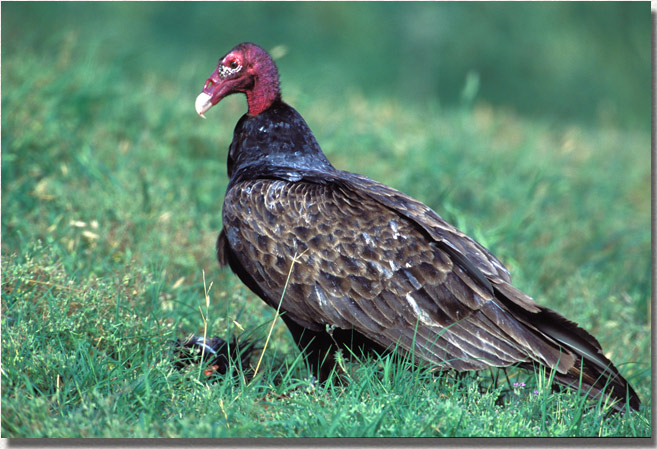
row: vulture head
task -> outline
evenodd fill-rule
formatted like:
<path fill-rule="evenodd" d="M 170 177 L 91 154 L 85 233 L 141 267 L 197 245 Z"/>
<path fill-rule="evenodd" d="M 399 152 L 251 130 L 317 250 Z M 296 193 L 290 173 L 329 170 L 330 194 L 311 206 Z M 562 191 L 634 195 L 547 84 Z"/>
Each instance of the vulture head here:
<path fill-rule="evenodd" d="M 269 54 L 259 46 L 251 43 L 242 43 L 235 47 L 223 57 L 219 61 L 216 68 L 207 80 L 202 91 L 196 99 L 195 104 L 196 111 L 201 117 L 205 118 L 204 114 L 213 106 L 227 96 L 234 93 L 244 93 L 247 97 L 249 115 L 255 116 L 268 108 L 275 101 L 280 99 L 279 78 L 277 68 Z"/>

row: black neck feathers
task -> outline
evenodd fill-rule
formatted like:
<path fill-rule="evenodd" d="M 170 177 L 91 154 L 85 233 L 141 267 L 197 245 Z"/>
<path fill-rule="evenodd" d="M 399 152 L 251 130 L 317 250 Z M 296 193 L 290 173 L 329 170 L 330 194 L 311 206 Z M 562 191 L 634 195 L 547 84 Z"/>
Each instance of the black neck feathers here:
<path fill-rule="evenodd" d="M 267 109 L 256 116 L 244 115 L 238 122 L 234 131 L 234 137 L 229 149 L 228 162 L 228 173 L 232 184 L 239 181 L 266 177 L 297 181 L 320 172 L 328 174 L 336 172 L 324 154 L 305 121 L 297 111 L 278 99 Z"/>

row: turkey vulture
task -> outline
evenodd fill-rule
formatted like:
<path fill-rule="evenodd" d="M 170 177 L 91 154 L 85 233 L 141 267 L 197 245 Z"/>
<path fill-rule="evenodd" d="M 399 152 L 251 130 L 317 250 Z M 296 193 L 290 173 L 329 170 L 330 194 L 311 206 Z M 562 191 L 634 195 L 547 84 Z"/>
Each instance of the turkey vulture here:
<path fill-rule="evenodd" d="M 226 163 L 229 180 L 222 211 L 223 227 L 216 246 L 219 263 L 230 267 L 244 283 L 270 306 L 278 308 L 295 341 L 320 381 L 326 380 L 335 363 L 335 349 L 346 346 L 353 351 L 385 351 L 393 348 L 439 370 L 453 369 L 459 372 L 514 365 L 529 368 L 542 365 L 554 371 L 556 382 L 576 389 L 580 386 L 593 398 L 603 393 L 615 400 L 618 411 L 628 407 L 639 410 L 640 398 L 603 353 L 597 339 L 555 311 L 534 303 L 533 299 L 511 285 L 509 271 L 487 249 L 451 225 L 426 205 L 392 188 L 363 176 L 337 169 L 327 159 L 302 116 L 281 99 L 278 70 L 269 53 L 253 43 L 241 43 L 221 58 L 194 105 L 201 116 L 226 96 L 238 92 L 246 94 L 249 111 L 237 122 Z"/>

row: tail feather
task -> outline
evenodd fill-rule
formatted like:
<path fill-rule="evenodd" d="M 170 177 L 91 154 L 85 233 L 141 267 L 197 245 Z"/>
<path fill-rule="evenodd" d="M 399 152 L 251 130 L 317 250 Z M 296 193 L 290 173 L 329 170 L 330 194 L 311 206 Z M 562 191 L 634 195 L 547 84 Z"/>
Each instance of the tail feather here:
<path fill-rule="evenodd" d="M 591 398 L 598 399 L 602 393 L 617 401 L 615 406 L 616 410 L 623 410 L 626 401 L 633 410 L 638 410 L 640 406 L 640 399 L 632 387 L 608 358 L 604 355 L 600 344 L 593 336 L 575 324 L 559 314 L 549 309 L 542 307 L 534 323 L 537 329 L 560 344 L 567 350 L 571 351 L 578 356 L 575 363 L 564 373 L 555 372 L 555 378 L 559 383 L 572 388 L 581 387 Z"/>
<path fill-rule="evenodd" d="M 619 411 L 624 409 L 626 402 L 633 410 L 639 410 L 641 402 L 638 396 L 632 387 L 608 358 L 604 355 L 600 344 L 596 338 L 573 322 L 554 311 L 534 303 L 532 308 L 525 307 L 523 303 L 517 300 L 509 299 L 514 297 L 514 288 L 498 288 L 498 298 L 514 315 L 518 320 L 524 323 L 526 327 L 542 338 L 557 345 L 568 357 L 563 357 L 553 366 L 555 379 L 558 383 L 574 389 L 581 388 L 590 398 L 597 399 L 602 394 L 616 401 L 614 408 Z"/>

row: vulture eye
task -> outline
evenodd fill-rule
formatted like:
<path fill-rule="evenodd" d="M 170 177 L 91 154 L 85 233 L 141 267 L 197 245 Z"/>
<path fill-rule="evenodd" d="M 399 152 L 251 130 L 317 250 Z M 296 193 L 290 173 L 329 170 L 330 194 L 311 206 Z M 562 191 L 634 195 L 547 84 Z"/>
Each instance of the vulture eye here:
<path fill-rule="evenodd" d="M 240 71 L 242 67 L 238 59 L 234 57 L 229 58 L 231 59 L 227 58 L 220 64 L 219 69 L 219 76 L 223 79 Z"/>

